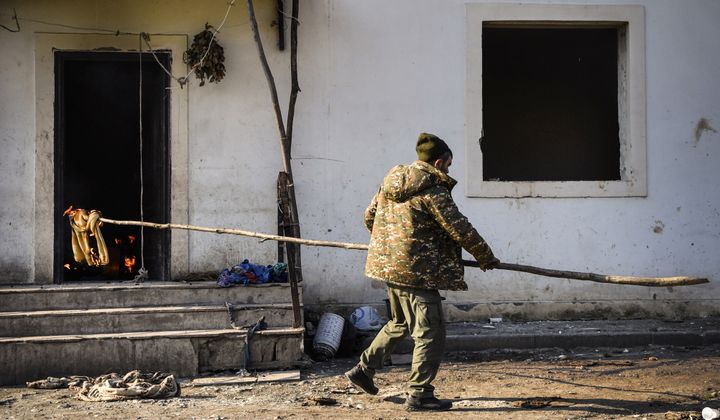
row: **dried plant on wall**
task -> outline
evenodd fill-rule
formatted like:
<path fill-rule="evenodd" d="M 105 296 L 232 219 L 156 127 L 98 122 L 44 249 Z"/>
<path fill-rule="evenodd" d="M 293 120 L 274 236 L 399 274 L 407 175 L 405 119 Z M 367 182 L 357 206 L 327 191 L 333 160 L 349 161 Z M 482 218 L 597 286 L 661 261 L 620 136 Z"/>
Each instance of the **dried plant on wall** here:
<path fill-rule="evenodd" d="M 184 62 L 192 68 L 197 78 L 200 79 L 200 86 L 204 85 L 206 80 L 213 83 L 217 83 L 222 80 L 225 74 L 225 68 L 224 63 L 225 59 L 223 47 L 218 42 L 216 35 L 217 31 L 210 25 L 206 23 L 205 29 L 194 36 L 193 41 L 190 47 L 185 53 L 184 58 Z"/>

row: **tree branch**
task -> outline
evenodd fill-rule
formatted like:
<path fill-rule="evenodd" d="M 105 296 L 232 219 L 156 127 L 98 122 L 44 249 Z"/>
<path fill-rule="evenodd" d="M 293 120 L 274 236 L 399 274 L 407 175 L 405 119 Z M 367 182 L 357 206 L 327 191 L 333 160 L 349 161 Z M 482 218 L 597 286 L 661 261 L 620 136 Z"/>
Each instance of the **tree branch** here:
<path fill-rule="evenodd" d="M 247 0 L 247 5 L 250 22 L 251 27 L 261 63 L 267 81 L 271 96 L 280 138 L 282 157 L 285 172 L 292 176 L 290 160 L 290 154 L 287 136 L 279 104 L 276 85 L 265 54 L 260 35 L 254 9 L 253 0 Z"/>
<path fill-rule="evenodd" d="M 292 5 L 291 32 L 290 36 L 291 50 L 291 91 L 288 109 L 287 122 L 286 126 L 287 130 L 287 140 L 288 148 L 292 148 L 294 115 L 295 107 L 297 96 L 300 91 L 298 79 L 297 62 L 297 33 L 299 10 L 298 0 L 293 0 Z"/>

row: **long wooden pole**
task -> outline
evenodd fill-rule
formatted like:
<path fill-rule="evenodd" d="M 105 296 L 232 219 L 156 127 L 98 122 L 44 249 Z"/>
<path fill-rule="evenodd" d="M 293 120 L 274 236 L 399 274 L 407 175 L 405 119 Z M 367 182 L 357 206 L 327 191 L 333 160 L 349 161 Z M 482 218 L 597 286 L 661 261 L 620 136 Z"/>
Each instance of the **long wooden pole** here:
<path fill-rule="evenodd" d="M 494 268 L 505 270 L 525 272 L 543 276 L 606 283 L 626 285 L 636 285 L 656 287 L 661 287 L 690 285 L 708 283 L 708 279 L 704 278 L 682 276 L 664 277 L 650 277 L 628 276 L 608 275 L 585 272 L 580 272 L 548 269 L 534 266 L 505 263 L 501 262 Z M 479 265 L 476 261 L 462 260 L 463 266 L 478 267 Z"/>
<path fill-rule="evenodd" d="M 538 267 L 501 262 L 495 269 L 525 272 L 545 276 L 623 285 L 635 285 L 651 287 L 663 287 L 680 286 L 701 284 L 709 282 L 707 278 L 682 276 L 664 277 L 646 277 L 607 275 L 590 273 L 545 269 Z M 367 250 L 369 245 L 363 244 L 304 239 L 235 229 L 208 227 L 168 223 L 163 224 L 135 221 L 123 221 L 104 218 L 100 218 L 101 222 L 110 224 L 148 227 L 160 229 L 181 229 L 215 233 L 220 234 L 232 234 L 269 240 L 280 241 L 311 246 L 331 247 L 349 249 Z M 463 265 L 477 268 L 478 262 L 463 260 Z"/>
<path fill-rule="evenodd" d="M 313 240 L 277 235 L 268 234 L 235 229 L 208 227 L 169 223 L 164 224 L 147 222 L 118 220 L 104 218 L 100 218 L 101 222 L 118 225 L 138 226 L 162 229 L 178 229 L 189 230 L 222 234 L 231 234 L 243 236 L 259 238 L 265 240 L 273 240 L 306 245 L 311 246 L 332 247 L 348 249 L 354 249 L 367 250 L 368 246 L 364 244 L 334 242 L 330 241 Z"/>

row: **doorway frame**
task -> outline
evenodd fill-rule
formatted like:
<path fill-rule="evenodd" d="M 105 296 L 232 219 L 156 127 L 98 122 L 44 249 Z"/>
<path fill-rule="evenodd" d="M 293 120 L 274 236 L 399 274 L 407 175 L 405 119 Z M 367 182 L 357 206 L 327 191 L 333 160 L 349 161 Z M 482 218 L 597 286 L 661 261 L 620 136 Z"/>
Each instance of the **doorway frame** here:
<path fill-rule="evenodd" d="M 65 195 L 65 150 L 67 146 L 66 123 L 67 106 L 64 101 L 68 91 L 63 81 L 66 73 L 66 67 L 69 62 L 81 62 L 85 63 L 98 62 L 138 64 L 138 53 L 121 51 L 75 51 L 55 50 L 53 59 L 55 63 L 55 128 L 54 149 L 55 155 L 54 164 L 55 178 L 55 215 L 69 204 Z M 169 96 L 160 95 L 159 109 L 162 116 L 160 123 L 160 139 L 143 138 L 143 144 L 147 141 L 159 141 L 158 147 L 162 152 L 153 157 L 162 169 L 144 175 L 160 180 L 160 189 L 146 192 L 157 199 L 162 216 L 158 223 L 167 223 L 169 218 L 169 175 L 168 157 L 169 147 Z M 59 284 L 66 282 L 63 269 L 65 254 L 69 241 L 65 227 L 60 223 L 55 223 L 53 282 Z M 163 230 L 160 234 L 159 255 L 155 255 L 160 262 L 160 267 L 149 267 L 154 279 L 164 280 L 169 279 L 169 261 L 170 249 L 169 232 Z M 166 68 L 171 68 L 171 57 L 167 50 L 157 51 L 157 59 Z M 163 72 L 149 53 L 143 52 L 143 66 L 155 66 L 156 71 Z M 163 85 L 161 89 L 171 86 L 171 79 L 162 72 Z M 145 195 L 145 203 L 147 206 L 149 196 Z M 153 255 L 151 250 L 149 255 L 146 251 L 144 256 Z M 104 174 L 94 174 L 100 177 Z"/>
<path fill-rule="evenodd" d="M 55 212 L 55 66 L 54 53 L 59 50 L 85 52 L 105 51 L 138 53 L 140 38 L 136 35 L 79 34 L 71 33 L 35 33 L 36 53 L 35 57 L 36 103 L 35 204 L 33 280 L 37 284 L 51 284 L 54 278 L 55 223 L 66 223 L 65 218 Z M 184 224 L 189 222 L 188 96 L 190 87 L 181 90 L 176 84 L 170 84 L 168 164 L 170 168 L 170 222 Z M 182 57 L 188 46 L 188 36 L 184 34 L 172 35 L 151 35 L 153 47 L 157 50 L 170 50 L 173 77 L 183 77 L 188 68 L 182 62 Z M 169 271 L 171 279 L 187 274 L 189 270 L 189 232 L 173 230 L 170 235 Z"/>

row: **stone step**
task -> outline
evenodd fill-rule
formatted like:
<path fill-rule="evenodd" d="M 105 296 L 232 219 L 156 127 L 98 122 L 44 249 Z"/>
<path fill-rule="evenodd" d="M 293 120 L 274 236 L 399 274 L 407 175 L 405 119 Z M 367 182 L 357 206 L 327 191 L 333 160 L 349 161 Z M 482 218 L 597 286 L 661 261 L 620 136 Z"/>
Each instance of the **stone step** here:
<path fill-rule="evenodd" d="M 92 283 L 34 286 L 12 286 L 0 287 L 0 307 L 2 311 L 13 312 L 42 310 L 108 308 L 191 305 L 222 305 L 226 302 L 237 304 L 266 304 L 291 302 L 290 286 L 286 283 L 278 283 L 220 288 L 213 282 L 186 283 L 182 282 L 147 282 L 137 285 L 132 282 L 127 283 Z"/>
<path fill-rule="evenodd" d="M 0 312 L 0 337 L 16 337 L 54 335 L 115 333 L 128 332 L 185 330 L 216 329 L 231 328 L 227 308 L 223 305 L 212 305 L 196 306 L 187 306 L 111 308 L 34 311 Z M 293 325 L 293 312 L 291 304 L 242 304 L 233 306 L 234 310 L 235 325 L 239 327 L 256 323 L 263 315 L 268 327 L 289 327 Z"/>
<path fill-rule="evenodd" d="M 224 329 L 220 330 L 196 330 L 48 336 L 0 338 L 0 385 L 16 385 L 50 376 L 88 375 L 95 376 L 110 372 L 124 373 L 134 369 L 146 371 L 168 371 L 179 377 L 190 377 L 205 372 L 240 369 L 244 365 L 246 330 Z M 303 364 L 303 328 L 269 328 L 255 333 L 250 340 L 250 358 L 249 369 L 270 369 L 295 367 Z"/>

